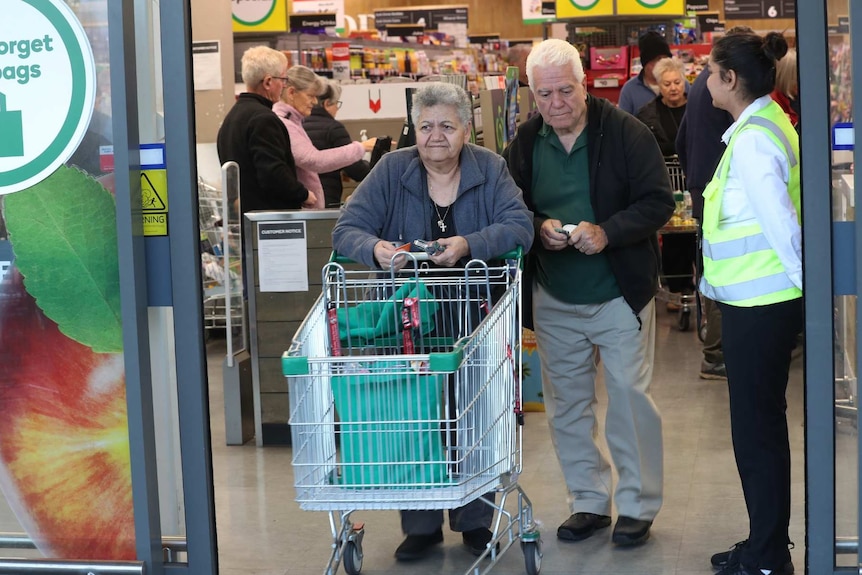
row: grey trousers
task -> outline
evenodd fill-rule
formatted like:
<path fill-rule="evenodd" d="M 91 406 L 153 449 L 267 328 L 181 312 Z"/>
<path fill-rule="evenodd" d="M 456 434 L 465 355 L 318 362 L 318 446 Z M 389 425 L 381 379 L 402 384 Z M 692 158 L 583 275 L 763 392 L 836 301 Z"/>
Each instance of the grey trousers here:
<path fill-rule="evenodd" d="M 622 297 L 599 304 L 577 305 L 559 301 L 536 284 L 533 299 L 535 331 L 541 363 L 546 413 L 554 445 L 568 489 L 571 512 L 586 512 L 611 516 L 612 477 L 609 463 L 597 444 L 595 345 L 600 353 L 608 399 L 605 436 L 619 479 L 613 497 L 619 515 L 645 520 L 653 520 L 662 505 L 663 458 L 661 418 L 649 392 L 652 377 L 655 333 L 655 304 L 653 299 L 637 316 Z"/>
<path fill-rule="evenodd" d="M 464 532 L 479 528 L 490 528 L 495 509 L 480 499 L 477 499 L 459 508 L 449 510 L 449 522 L 451 531 Z M 401 526 L 405 535 L 427 535 L 433 533 L 442 527 L 444 518 L 442 510 L 410 510 L 401 512 Z M 490 492 L 483 497 L 489 501 L 495 502 L 495 492 Z"/>

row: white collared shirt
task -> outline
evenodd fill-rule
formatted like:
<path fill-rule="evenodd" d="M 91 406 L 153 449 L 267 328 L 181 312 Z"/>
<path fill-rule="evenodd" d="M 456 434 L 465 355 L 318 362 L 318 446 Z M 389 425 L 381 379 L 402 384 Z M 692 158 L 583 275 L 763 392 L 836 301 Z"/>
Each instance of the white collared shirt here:
<path fill-rule="evenodd" d="M 790 279 L 798 288 L 802 289 L 801 231 L 796 212 L 787 190 L 790 174 L 789 166 L 784 150 L 765 133 L 760 130 L 746 130 L 736 138 L 719 214 L 719 227 L 726 228 L 759 223 L 767 240 L 778 256 Z M 726 145 L 736 130 L 755 112 L 760 110 L 773 100 L 768 94 L 753 101 L 721 137 Z"/>

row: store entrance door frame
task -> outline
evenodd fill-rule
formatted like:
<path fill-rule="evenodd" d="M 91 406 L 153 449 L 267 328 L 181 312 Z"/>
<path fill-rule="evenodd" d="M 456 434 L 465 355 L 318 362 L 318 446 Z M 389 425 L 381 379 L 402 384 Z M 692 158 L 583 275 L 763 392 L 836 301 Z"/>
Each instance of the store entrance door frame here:
<path fill-rule="evenodd" d="M 853 217 L 848 221 L 836 221 L 833 189 L 833 148 L 831 138 L 830 49 L 827 36 L 829 2 L 797 2 L 797 51 L 803 136 L 800 141 L 802 165 L 803 257 L 805 305 L 805 370 L 806 573 L 827 574 L 862 573 L 858 534 L 862 532 L 862 486 L 859 465 L 862 460 L 862 435 L 858 409 L 853 408 L 856 449 L 856 536 L 837 537 L 836 521 L 839 507 L 836 495 L 837 475 L 842 468 L 836 457 L 836 356 L 862 357 L 862 341 L 855 334 L 862 317 L 857 303 L 862 292 L 862 243 L 862 218 Z M 837 302 L 850 302 L 849 322 L 844 322 L 853 331 L 856 343 L 855 349 L 839 349 L 835 313 Z M 862 94 L 862 42 L 853 41 L 852 50 L 853 94 Z M 862 23 L 862 4 L 850 1 L 850 23 Z M 839 562 L 847 565 L 847 555 L 856 555 L 856 567 L 838 567 Z M 858 122 L 855 129 L 857 142 L 862 138 Z M 846 504 L 840 512 L 847 517 Z M 849 282 L 842 281 L 842 276 L 851 278 Z M 857 387 L 855 374 L 851 385 Z"/>

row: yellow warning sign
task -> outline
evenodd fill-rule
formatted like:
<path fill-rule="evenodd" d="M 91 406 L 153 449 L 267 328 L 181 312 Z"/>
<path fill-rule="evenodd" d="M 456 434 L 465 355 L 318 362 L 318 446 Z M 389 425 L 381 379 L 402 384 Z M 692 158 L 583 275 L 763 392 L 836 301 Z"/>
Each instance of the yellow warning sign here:
<path fill-rule="evenodd" d="M 168 202 L 166 170 L 162 169 L 141 170 L 141 185 L 143 232 L 144 236 L 166 236 L 168 224 Z"/>

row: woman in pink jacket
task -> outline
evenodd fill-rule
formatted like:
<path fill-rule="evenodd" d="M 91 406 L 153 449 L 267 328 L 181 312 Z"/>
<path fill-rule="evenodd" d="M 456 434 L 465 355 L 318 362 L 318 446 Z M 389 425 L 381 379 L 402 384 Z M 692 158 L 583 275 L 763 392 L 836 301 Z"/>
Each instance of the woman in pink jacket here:
<path fill-rule="evenodd" d="M 296 164 L 298 180 L 317 196 L 317 202 L 314 208 L 324 208 L 324 192 L 317 174 L 338 170 L 356 162 L 367 152 L 372 151 L 376 138 L 326 150 L 318 150 L 313 144 L 304 129 L 302 123 L 303 119 L 310 114 L 324 88 L 322 81 L 311 69 L 298 65 L 290 68 L 286 73 L 286 86 L 281 95 L 281 101 L 273 104 L 273 112 L 281 118 L 289 133 L 291 148 Z"/>

